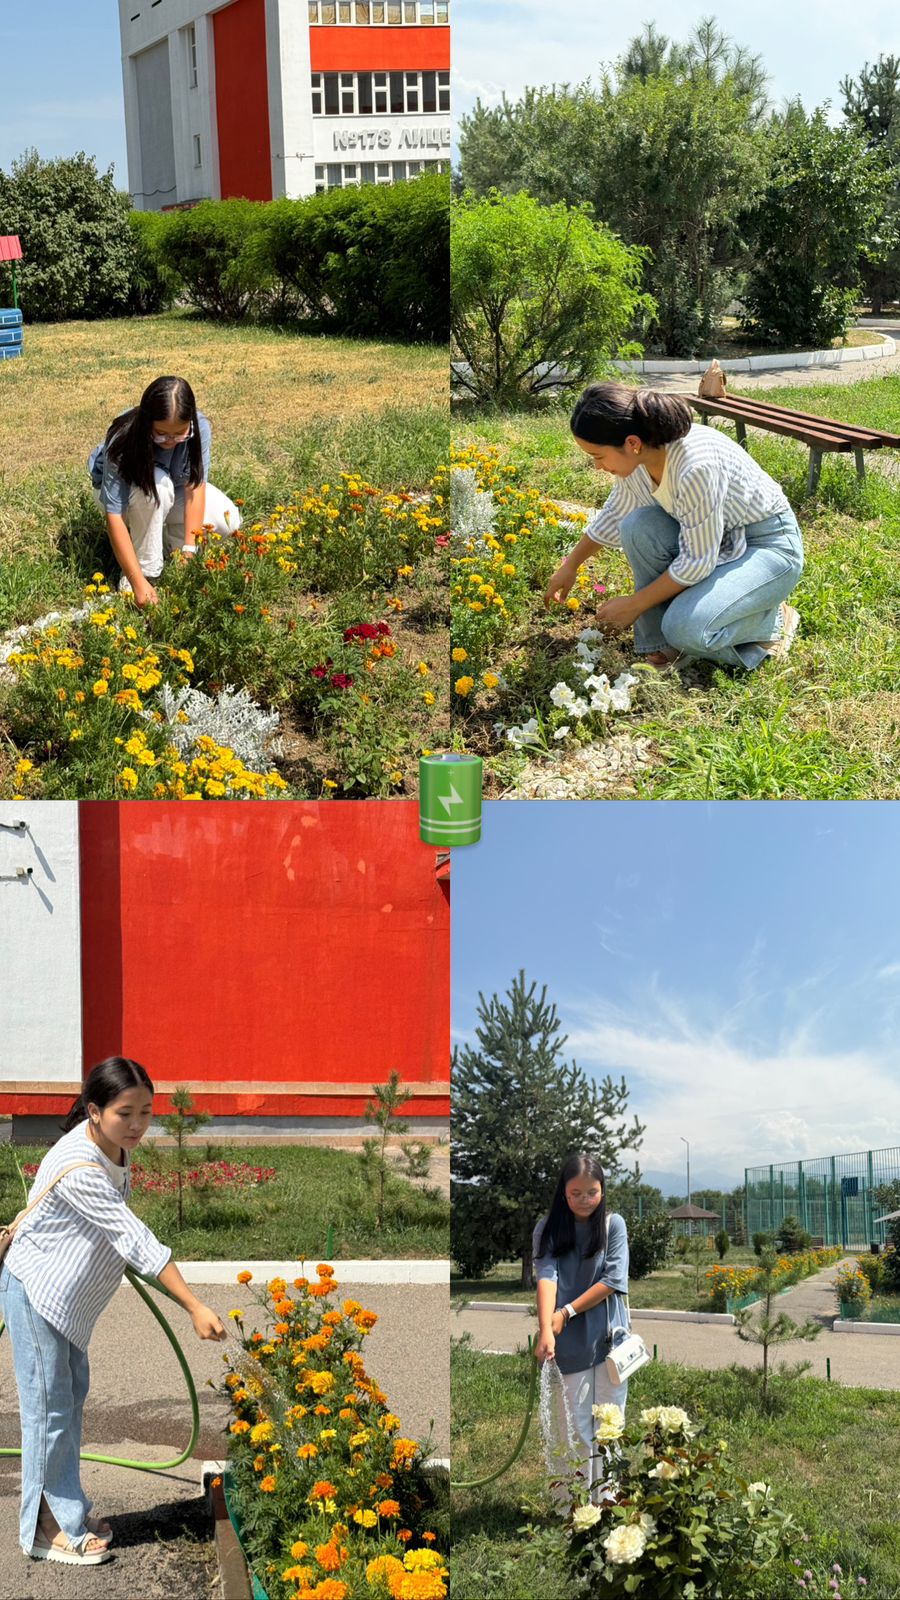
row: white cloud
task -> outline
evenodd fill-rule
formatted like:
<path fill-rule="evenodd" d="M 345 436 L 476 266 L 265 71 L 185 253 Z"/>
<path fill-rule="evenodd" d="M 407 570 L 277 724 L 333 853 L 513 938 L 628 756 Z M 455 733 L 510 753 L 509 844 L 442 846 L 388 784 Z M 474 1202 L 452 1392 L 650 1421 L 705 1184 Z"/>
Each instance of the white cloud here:
<path fill-rule="evenodd" d="M 889 980 L 895 978 L 900 977 L 900 962 L 894 962 L 883 967 L 877 972 L 877 977 L 882 980 Z"/>

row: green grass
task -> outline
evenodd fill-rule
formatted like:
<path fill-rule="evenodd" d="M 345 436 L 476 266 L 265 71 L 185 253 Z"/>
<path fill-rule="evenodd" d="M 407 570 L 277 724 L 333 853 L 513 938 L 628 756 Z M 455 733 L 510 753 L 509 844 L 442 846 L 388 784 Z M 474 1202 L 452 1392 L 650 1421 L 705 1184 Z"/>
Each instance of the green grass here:
<path fill-rule="evenodd" d="M 372 1194 L 364 1178 L 360 1158 L 352 1153 L 312 1147 L 255 1145 L 238 1150 L 234 1146 L 216 1148 L 214 1156 L 277 1168 L 277 1177 L 258 1189 L 213 1195 L 206 1201 L 200 1194 L 185 1196 L 185 1227 L 178 1233 L 174 1198 L 136 1193 L 129 1204 L 160 1238 L 171 1245 L 177 1259 L 251 1260 L 325 1256 L 331 1227 L 336 1258 L 445 1258 L 449 1252 L 449 1204 L 437 1191 L 418 1188 L 393 1173 L 389 1175 L 385 1226 L 378 1230 Z M 23 1194 L 9 1147 L 0 1158 L 0 1218 L 11 1218 L 23 1203 Z M 41 1161 L 48 1146 L 16 1146 L 15 1157 L 22 1164 Z M 206 1151 L 198 1148 L 193 1154 L 197 1160 L 206 1159 Z"/>
<path fill-rule="evenodd" d="M 656 1362 L 643 1369 L 629 1385 L 629 1417 L 645 1405 L 678 1404 L 729 1441 L 733 1462 L 742 1477 L 772 1483 L 780 1505 L 794 1515 L 810 1542 L 798 1538 L 795 1553 L 805 1564 L 839 1565 L 867 1578 L 870 1600 L 896 1600 L 900 1553 L 900 1521 L 896 1516 L 896 1441 L 900 1418 L 900 1393 L 844 1388 L 817 1379 L 775 1380 L 773 1412 L 762 1413 L 755 1374 L 738 1368 L 712 1372 Z M 570 1589 L 562 1564 L 548 1567 L 544 1550 L 520 1537 L 521 1527 L 533 1510 L 546 1511 L 548 1503 L 538 1422 L 533 1420 L 524 1452 L 506 1476 L 477 1492 L 456 1491 L 453 1506 L 454 1600 L 568 1600 Z M 491 1472 L 512 1449 L 524 1415 L 528 1370 L 522 1356 L 491 1357 L 474 1352 L 464 1343 L 454 1347 L 452 1363 L 453 1477 L 459 1481 Z M 799 1594 L 790 1578 L 770 1586 L 771 1600 Z"/>
<path fill-rule="evenodd" d="M 694 1286 L 695 1277 L 693 1265 L 687 1267 L 674 1262 L 642 1279 L 631 1279 L 629 1286 L 629 1298 L 633 1310 L 650 1309 L 709 1310 L 709 1301 L 704 1292 L 704 1272 L 719 1261 L 717 1253 L 711 1250 L 708 1262 L 701 1269 L 701 1288 L 699 1298 Z M 457 1274 L 451 1277 L 451 1298 L 460 1303 L 480 1300 L 535 1305 L 535 1291 L 521 1288 L 519 1264 L 515 1263 L 502 1263 L 481 1279 L 467 1279 Z M 731 1249 L 725 1259 L 725 1265 L 744 1265 L 757 1261 L 750 1247 Z"/>
<path fill-rule="evenodd" d="M 651 735 L 657 759 L 648 776 L 621 792 L 643 798 L 701 799 L 892 798 L 900 795 L 900 650 L 896 620 L 900 598 L 900 464 L 892 451 L 880 472 L 877 456 L 870 456 L 867 481 L 860 485 L 851 459 L 826 456 L 817 498 L 806 495 L 807 451 L 792 442 L 751 433 L 752 455 L 785 489 L 803 529 L 808 564 L 793 598 L 801 614 L 801 633 L 788 659 L 748 674 L 735 674 L 697 662 L 652 684 L 652 706 L 614 725 Z M 494 445 L 521 470 L 521 482 L 553 497 L 590 506 L 602 504 L 610 482 L 581 461 L 572 441 L 565 410 L 538 414 L 467 417 L 456 426 L 456 442 Z M 894 430 L 900 416 L 900 379 L 883 378 L 846 386 L 764 391 L 767 400 Z M 549 636 L 546 616 L 536 594 L 533 611 L 508 642 L 509 677 L 522 691 L 484 708 L 486 749 L 498 750 L 486 730 L 498 715 L 508 724 L 528 718 L 547 672 L 526 664 Z M 622 591 L 622 558 L 618 552 L 600 552 L 591 569 L 612 594 Z M 488 759 L 509 786 L 525 760 L 505 751 Z M 625 642 L 609 648 L 611 674 L 631 664 Z M 579 612 L 579 626 L 591 623 L 590 609 Z"/>

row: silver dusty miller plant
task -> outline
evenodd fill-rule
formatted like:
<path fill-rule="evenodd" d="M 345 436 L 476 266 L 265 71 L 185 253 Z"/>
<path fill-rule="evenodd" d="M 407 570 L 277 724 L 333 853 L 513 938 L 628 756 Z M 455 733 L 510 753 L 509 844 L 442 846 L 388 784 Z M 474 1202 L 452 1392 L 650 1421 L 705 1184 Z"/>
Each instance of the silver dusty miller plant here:
<path fill-rule="evenodd" d="M 282 740 L 277 736 L 280 720 L 278 711 L 265 712 L 253 701 L 246 689 L 235 690 L 226 684 L 214 699 L 195 688 L 185 687 L 175 692 L 165 684 L 158 695 L 158 709 L 162 711 L 172 742 L 182 756 L 189 756 L 200 736 L 208 736 L 221 746 L 228 746 L 249 769 L 260 770 L 274 757 L 282 754 Z M 151 721 L 154 713 L 144 712 L 144 716 Z"/>
<path fill-rule="evenodd" d="M 491 491 L 479 489 L 475 472 L 470 468 L 453 468 L 450 478 L 450 526 L 462 539 L 482 541 L 493 532 L 496 515 L 496 509 Z"/>

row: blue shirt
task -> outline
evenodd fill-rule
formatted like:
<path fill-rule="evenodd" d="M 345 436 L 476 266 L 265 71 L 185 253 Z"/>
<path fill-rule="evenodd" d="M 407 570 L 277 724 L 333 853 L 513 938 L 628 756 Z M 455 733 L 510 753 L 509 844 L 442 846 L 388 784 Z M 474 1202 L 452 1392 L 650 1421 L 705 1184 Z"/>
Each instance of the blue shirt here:
<path fill-rule="evenodd" d="M 109 514 L 124 516 L 129 502 L 132 486 L 125 481 L 112 461 L 107 459 L 105 442 L 100 442 L 92 452 L 88 460 L 88 469 L 94 489 L 98 491 L 104 510 Z M 184 488 L 191 476 L 188 450 L 189 440 L 169 448 L 153 445 L 154 465 L 160 467 L 167 473 L 176 489 Z M 209 477 L 211 430 L 209 420 L 202 412 L 198 412 L 198 417 L 202 459 L 202 481 L 207 482 Z"/>
<path fill-rule="evenodd" d="M 619 1292 L 570 1320 L 556 1339 L 556 1362 L 560 1372 L 566 1374 L 584 1371 L 603 1362 L 609 1350 L 612 1333 L 617 1328 L 627 1328 L 627 1315 L 619 1295 L 628 1295 L 628 1244 L 626 1224 L 620 1214 L 612 1213 L 608 1218 L 606 1248 L 591 1256 L 584 1256 L 590 1229 L 590 1220 L 575 1219 L 575 1249 L 563 1255 L 538 1256 L 541 1234 L 547 1218 L 542 1218 L 534 1230 L 533 1241 L 534 1270 L 537 1280 L 556 1283 L 556 1309 L 561 1308 L 601 1282 Z"/>

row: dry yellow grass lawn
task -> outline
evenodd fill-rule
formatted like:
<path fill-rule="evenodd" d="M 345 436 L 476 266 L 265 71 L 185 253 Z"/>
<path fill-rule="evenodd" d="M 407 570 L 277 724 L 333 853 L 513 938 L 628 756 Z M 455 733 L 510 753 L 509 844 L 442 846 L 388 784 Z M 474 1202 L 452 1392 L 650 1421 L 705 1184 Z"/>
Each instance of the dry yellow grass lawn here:
<path fill-rule="evenodd" d="M 12 485 L 35 472 L 81 467 L 117 412 L 135 403 L 148 383 L 161 374 L 174 373 L 187 378 L 214 427 L 214 447 L 242 465 L 256 459 L 261 448 L 268 463 L 278 460 L 279 443 L 311 422 L 373 415 L 396 404 L 427 407 L 448 406 L 447 355 L 443 349 L 284 334 L 254 327 L 221 327 L 177 313 L 147 318 L 31 326 L 26 329 L 25 358 L 0 365 L 0 452 L 6 483 Z"/>

